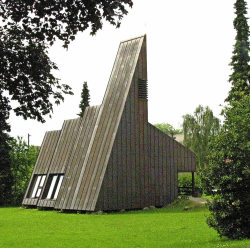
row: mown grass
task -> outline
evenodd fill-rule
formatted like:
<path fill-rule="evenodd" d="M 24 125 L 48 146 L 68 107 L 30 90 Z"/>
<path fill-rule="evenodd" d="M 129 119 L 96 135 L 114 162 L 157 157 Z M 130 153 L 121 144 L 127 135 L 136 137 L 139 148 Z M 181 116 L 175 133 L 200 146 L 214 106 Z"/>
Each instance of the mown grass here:
<path fill-rule="evenodd" d="M 46 248 L 80 247 L 93 248 L 118 248 L 122 247 L 135 248 L 139 247 L 152 248 L 192 248 L 203 248 L 250 247 L 250 240 L 232 241 L 225 239 L 220 239 L 215 231 L 207 226 L 205 215 L 209 214 L 205 207 L 199 207 L 199 204 L 181 200 L 166 208 L 140 211 L 133 211 L 122 213 L 112 213 L 100 215 L 92 214 L 65 214 L 54 211 L 41 211 L 34 209 L 12 208 L 0 208 L 0 248 L 14 247 L 31 248 L 41 247 Z M 191 208 L 187 211 L 182 210 L 186 204 Z"/>

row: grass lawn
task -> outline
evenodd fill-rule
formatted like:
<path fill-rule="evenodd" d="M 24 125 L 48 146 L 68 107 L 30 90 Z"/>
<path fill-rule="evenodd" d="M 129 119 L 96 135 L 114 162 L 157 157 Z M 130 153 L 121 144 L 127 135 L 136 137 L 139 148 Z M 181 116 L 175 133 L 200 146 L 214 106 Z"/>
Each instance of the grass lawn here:
<path fill-rule="evenodd" d="M 64 214 L 54 211 L 39 211 L 35 209 L 11 208 L 0 208 L 0 248 L 13 248 L 17 247 L 24 248 L 34 248 L 38 247 L 49 248 L 78 247 L 95 248 L 113 248 L 125 247 L 132 248 L 138 247 L 159 248 L 207 248 L 250 247 L 250 240 L 234 241 L 219 238 L 216 232 L 208 227 L 205 221 L 205 217 L 208 213 L 206 208 L 192 205 L 192 203 L 182 202 L 174 206 L 160 209 L 140 211 L 134 211 L 122 213 L 112 213 L 100 215 L 92 214 Z M 184 205 L 190 204 L 190 210 L 186 211 L 182 210 Z"/>

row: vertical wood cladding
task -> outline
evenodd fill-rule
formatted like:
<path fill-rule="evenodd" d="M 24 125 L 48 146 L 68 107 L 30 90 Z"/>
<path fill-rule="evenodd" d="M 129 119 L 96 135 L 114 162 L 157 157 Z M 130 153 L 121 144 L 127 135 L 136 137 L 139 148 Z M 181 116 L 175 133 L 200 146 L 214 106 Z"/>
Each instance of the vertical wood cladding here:
<path fill-rule="evenodd" d="M 105 173 L 100 195 L 97 202 L 96 210 L 101 210 L 134 209 L 152 205 L 155 206 L 163 206 L 168 204 L 177 198 L 178 190 L 178 183 L 177 178 L 178 168 L 183 167 L 185 171 L 195 168 L 195 162 L 192 165 L 193 153 L 181 145 L 178 148 L 179 143 L 161 131 L 148 122 L 146 127 L 147 131 L 145 146 L 138 148 L 135 141 L 132 138 L 133 132 L 122 133 L 122 123 L 119 127 L 111 155 L 112 158 L 118 154 L 121 149 L 126 156 L 126 160 L 120 161 L 110 159 L 107 170 L 114 173 Z M 126 112 L 131 103 L 128 99 L 122 119 L 127 119 L 134 127 L 136 123 L 132 123 L 131 112 Z M 139 169 L 137 166 L 132 154 L 136 154 L 136 149 L 140 149 L 139 154 L 141 154 L 139 162 Z M 132 182 L 136 175 L 140 183 L 141 187 L 137 187 Z M 111 201 L 114 203 L 108 206 L 103 203 Z M 131 183 L 125 184 L 122 181 L 131 181 Z M 133 141 L 126 145 L 125 141 Z M 132 96 L 131 92 L 134 88 L 132 87 L 129 95 Z M 123 147 L 130 148 L 123 151 Z M 116 174 L 120 175 L 117 181 Z M 182 155 L 186 153 L 186 158 Z"/>
<path fill-rule="evenodd" d="M 35 198 L 36 199 L 28 198 L 29 189 L 32 186 L 31 183 L 33 181 L 34 175 L 39 174 L 47 174 L 50 166 L 51 161 L 53 157 L 55 150 L 57 146 L 58 140 L 60 136 L 61 130 L 56 130 L 58 131 L 50 131 L 46 132 L 42 143 L 36 163 L 28 186 L 23 200 L 22 204 L 27 205 L 37 205 L 39 199 Z"/>
<path fill-rule="evenodd" d="M 49 178 L 49 175 L 54 174 L 64 174 L 66 170 L 67 164 L 68 159 L 71 154 L 76 139 L 78 134 L 80 125 L 81 124 L 81 120 L 82 119 L 78 118 L 77 119 L 73 119 L 64 121 L 60 135 L 54 152 L 53 157 L 50 163 L 50 165 L 46 174 L 48 175 L 45 180 L 45 184 L 46 186 Z M 44 197 L 42 197 L 44 193 L 44 189 L 43 189 L 40 200 L 39 201 L 37 205 L 40 207 L 54 207 L 56 201 L 52 200 L 44 199 Z"/>
<path fill-rule="evenodd" d="M 73 146 L 72 151 L 67 161 L 67 166 L 64 179 L 61 186 L 57 200 L 55 204 L 55 208 L 60 209 L 76 209 L 74 198 L 74 193 L 77 187 L 78 181 L 79 183 L 80 172 L 82 169 L 82 165 L 85 158 L 86 154 L 96 123 L 97 118 L 100 110 L 100 106 L 94 106 L 92 107 L 87 107 L 84 113 L 79 130 L 78 134 Z"/>
<path fill-rule="evenodd" d="M 36 205 L 42 207 L 49 207 L 57 209 L 90 211 L 103 210 L 134 209 L 152 205 L 157 206 L 164 206 L 177 198 L 177 171 L 195 171 L 195 158 L 189 150 L 159 130 L 148 122 L 147 75 L 146 37 L 142 36 L 121 43 L 117 54 L 103 101 L 101 105 L 86 108 L 83 118 L 65 121 L 61 131 L 50 132 L 46 133 L 33 174 L 47 174 L 44 188 L 39 199 L 32 199 L 26 194 L 23 205 Z M 44 199 L 43 192 L 48 191 L 48 177 L 56 174 L 64 175 L 60 189 L 56 200 Z"/>
<path fill-rule="evenodd" d="M 95 210 L 107 210 L 126 209 L 141 208 L 152 205 L 157 206 L 162 206 L 167 204 L 177 197 L 177 181 L 175 175 L 177 172 L 177 167 L 171 163 L 171 157 L 170 153 L 173 149 L 174 141 L 152 125 L 148 123 L 147 100 L 141 98 L 138 85 L 142 77 L 147 81 L 146 60 L 145 52 L 146 50 L 146 41 L 144 40 L 128 95 L 116 136 L 112 150 L 111 155 L 104 178 Z M 106 202 L 113 202 L 109 205 L 106 205 Z"/>

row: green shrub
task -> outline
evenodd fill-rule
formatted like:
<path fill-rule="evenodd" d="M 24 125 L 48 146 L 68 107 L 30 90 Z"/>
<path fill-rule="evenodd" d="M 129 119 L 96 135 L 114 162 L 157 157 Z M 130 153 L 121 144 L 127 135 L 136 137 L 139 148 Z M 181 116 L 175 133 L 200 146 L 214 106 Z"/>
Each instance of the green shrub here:
<path fill-rule="evenodd" d="M 202 173 L 203 184 L 207 192 L 211 192 L 213 188 L 218 189 L 208 206 L 211 214 L 208 220 L 209 226 L 214 228 L 221 236 L 225 236 L 232 239 L 239 239 L 250 238 L 250 230 L 249 226 L 250 220 L 250 194 L 250 171 L 249 160 L 250 148 L 249 144 L 250 116 L 250 96 L 246 96 L 240 101 L 234 103 L 234 106 L 226 109 L 227 118 L 224 125 L 225 131 L 220 134 L 210 145 L 209 165 L 206 170 L 206 173 Z"/>

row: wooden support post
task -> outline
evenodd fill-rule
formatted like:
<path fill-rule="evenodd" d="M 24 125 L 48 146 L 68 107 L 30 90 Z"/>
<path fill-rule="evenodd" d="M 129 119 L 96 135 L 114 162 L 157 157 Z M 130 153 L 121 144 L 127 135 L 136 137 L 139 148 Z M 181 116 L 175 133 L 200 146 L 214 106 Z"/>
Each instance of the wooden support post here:
<path fill-rule="evenodd" d="M 192 196 L 196 195 L 195 194 L 195 183 L 194 176 L 194 172 L 192 172 Z"/>

